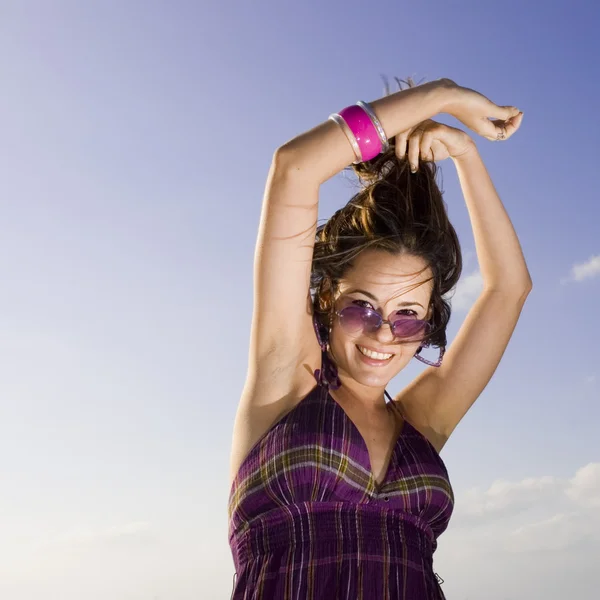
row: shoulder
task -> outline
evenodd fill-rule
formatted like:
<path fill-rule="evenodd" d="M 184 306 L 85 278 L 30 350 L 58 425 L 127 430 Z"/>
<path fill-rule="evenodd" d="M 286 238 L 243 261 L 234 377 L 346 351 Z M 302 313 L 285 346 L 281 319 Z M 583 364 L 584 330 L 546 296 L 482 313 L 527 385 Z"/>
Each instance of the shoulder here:
<path fill-rule="evenodd" d="M 447 436 L 443 435 L 435 425 L 425 405 L 415 402 L 402 392 L 393 399 L 394 407 L 402 417 L 403 421 L 409 425 L 417 434 L 425 438 L 431 444 L 438 454 L 440 453 L 448 439 Z"/>
<path fill-rule="evenodd" d="M 304 404 L 312 403 L 310 398 L 318 396 L 312 393 L 316 386 L 316 382 L 311 372 L 312 364 L 304 363 L 297 376 L 292 382 L 272 373 L 270 377 L 256 377 L 247 379 L 236 413 L 234 422 L 230 460 L 230 480 L 234 479 L 240 467 L 247 458 L 250 452 L 261 440 L 290 414 L 304 400 L 308 400 Z"/>

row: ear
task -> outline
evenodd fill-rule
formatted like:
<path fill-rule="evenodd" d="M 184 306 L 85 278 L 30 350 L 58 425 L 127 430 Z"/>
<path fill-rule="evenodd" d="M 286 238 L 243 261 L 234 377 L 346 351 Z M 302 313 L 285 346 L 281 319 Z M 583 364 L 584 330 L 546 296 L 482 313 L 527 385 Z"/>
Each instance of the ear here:
<path fill-rule="evenodd" d="M 329 281 L 324 281 L 319 292 L 319 306 L 322 311 L 329 311 L 333 304 L 334 300 L 334 296 L 333 291 L 331 285 Z"/>

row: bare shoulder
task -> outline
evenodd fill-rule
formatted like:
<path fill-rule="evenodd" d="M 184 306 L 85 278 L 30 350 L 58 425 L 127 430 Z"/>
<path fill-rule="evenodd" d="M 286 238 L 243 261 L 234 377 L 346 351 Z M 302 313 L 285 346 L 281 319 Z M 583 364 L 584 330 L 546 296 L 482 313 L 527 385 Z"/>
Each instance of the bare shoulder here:
<path fill-rule="evenodd" d="M 403 417 L 429 441 L 439 454 L 449 438 L 437 427 L 431 405 L 427 400 L 426 391 L 424 388 L 422 381 L 414 381 L 394 397 L 394 403 L 401 413 Z"/>
<path fill-rule="evenodd" d="M 238 406 L 234 423 L 230 461 L 230 482 L 232 482 L 248 454 L 257 443 L 286 415 L 295 408 L 300 401 L 308 395 L 315 385 L 314 373 L 320 359 L 320 349 L 315 342 L 316 350 L 299 358 L 295 367 L 289 374 L 286 369 L 270 373 L 262 371 L 249 373 Z"/>

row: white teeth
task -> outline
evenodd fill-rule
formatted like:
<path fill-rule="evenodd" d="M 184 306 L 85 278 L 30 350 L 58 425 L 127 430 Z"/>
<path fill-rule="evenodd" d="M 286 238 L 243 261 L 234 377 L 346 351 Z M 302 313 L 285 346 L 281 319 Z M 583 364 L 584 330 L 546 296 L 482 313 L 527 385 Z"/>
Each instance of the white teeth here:
<path fill-rule="evenodd" d="M 379 360 L 385 360 L 391 358 L 394 354 L 387 354 L 375 352 L 361 346 L 357 346 L 357 347 L 361 353 L 371 358 Z"/>

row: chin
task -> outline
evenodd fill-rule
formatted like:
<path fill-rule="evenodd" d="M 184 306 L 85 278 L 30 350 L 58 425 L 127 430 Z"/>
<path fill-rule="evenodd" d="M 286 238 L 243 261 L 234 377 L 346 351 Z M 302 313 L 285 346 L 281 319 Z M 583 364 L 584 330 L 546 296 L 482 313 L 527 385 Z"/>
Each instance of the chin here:
<path fill-rule="evenodd" d="M 355 381 L 360 384 L 367 387 L 372 387 L 385 388 L 393 378 L 397 374 L 395 373 L 390 377 L 385 377 L 381 375 L 376 375 L 368 373 L 361 372 L 349 373 Z"/>

